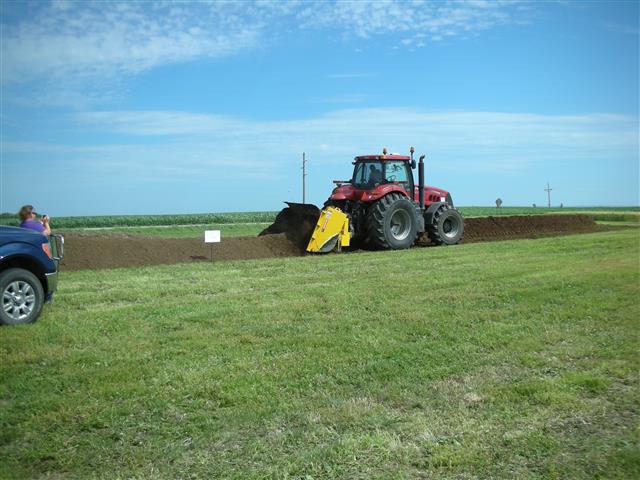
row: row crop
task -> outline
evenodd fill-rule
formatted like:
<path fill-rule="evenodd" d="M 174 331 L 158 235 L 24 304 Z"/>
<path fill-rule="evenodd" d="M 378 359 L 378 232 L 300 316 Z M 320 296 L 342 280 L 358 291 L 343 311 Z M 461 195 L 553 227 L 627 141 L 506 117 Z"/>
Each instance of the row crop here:
<path fill-rule="evenodd" d="M 53 219 L 52 224 L 56 229 L 73 228 L 91 228 L 189 225 L 231 224 L 246 223 L 268 223 L 273 222 L 277 212 L 265 212 L 208 213 L 198 214 L 160 215 L 130 215 L 57 217 Z M 640 213 L 640 207 L 598 207 L 576 208 L 506 207 L 498 209 L 494 207 L 475 207 L 460 207 L 461 212 L 468 217 L 498 215 L 537 215 L 551 213 L 568 213 L 577 212 L 584 213 L 599 221 L 638 221 Z M 16 215 L 3 212 L 0 216 L 0 225 L 17 225 L 19 221 Z"/>
<path fill-rule="evenodd" d="M 459 207 L 460 211 L 466 216 L 470 217 L 477 216 L 520 215 L 534 215 L 554 213 L 584 213 L 590 216 L 596 220 L 600 220 L 600 216 L 610 218 L 610 216 L 615 214 L 620 215 L 631 215 L 635 220 L 640 212 L 640 207 L 566 207 L 562 208 L 530 207 L 504 207 L 500 208 L 492 207 L 480 207 L 472 206 L 470 207 Z"/>
<path fill-rule="evenodd" d="M 56 228 L 87 228 L 153 226 L 226 224 L 251 223 L 268 223 L 273 221 L 277 212 L 238 212 L 236 213 L 216 213 L 169 215 L 129 215 L 107 216 L 91 216 L 57 217 L 52 219 L 52 225 Z M 8 214 L 1 214 L 0 219 L 0 225 L 18 225 L 19 221 L 16 215 Z"/>

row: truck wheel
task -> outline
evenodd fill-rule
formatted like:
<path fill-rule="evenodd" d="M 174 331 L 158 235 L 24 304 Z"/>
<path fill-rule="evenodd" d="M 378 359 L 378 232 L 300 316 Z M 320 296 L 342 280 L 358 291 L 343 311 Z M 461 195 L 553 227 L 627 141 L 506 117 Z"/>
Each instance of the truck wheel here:
<path fill-rule="evenodd" d="M 405 249 L 411 247 L 416 239 L 417 227 L 415 220 L 415 209 L 413 203 L 403 196 L 397 193 L 392 193 L 379 200 L 370 207 L 368 219 L 368 234 L 370 242 L 375 246 L 384 249 Z"/>
<path fill-rule="evenodd" d="M 29 271 L 21 268 L 11 268 L 0 273 L 0 290 L 2 297 L 2 307 L 0 310 L 0 324 L 11 325 L 23 324 L 35 322 L 39 315 L 42 309 L 44 301 L 44 293 L 42 285 L 36 276 Z"/>
<path fill-rule="evenodd" d="M 453 245 L 459 243 L 462 238 L 464 231 L 464 220 L 461 213 L 457 209 L 453 208 L 448 204 L 442 204 L 433 215 L 431 223 L 427 227 L 427 233 L 432 242 L 438 245 Z"/>

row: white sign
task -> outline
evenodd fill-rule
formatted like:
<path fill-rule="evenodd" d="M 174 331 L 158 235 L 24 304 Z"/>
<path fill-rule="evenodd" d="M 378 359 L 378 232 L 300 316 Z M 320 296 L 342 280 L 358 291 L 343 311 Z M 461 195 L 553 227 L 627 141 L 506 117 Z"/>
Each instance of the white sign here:
<path fill-rule="evenodd" d="M 204 240 L 205 243 L 219 243 L 221 240 L 220 230 L 210 230 L 209 231 L 205 231 L 205 235 Z"/>

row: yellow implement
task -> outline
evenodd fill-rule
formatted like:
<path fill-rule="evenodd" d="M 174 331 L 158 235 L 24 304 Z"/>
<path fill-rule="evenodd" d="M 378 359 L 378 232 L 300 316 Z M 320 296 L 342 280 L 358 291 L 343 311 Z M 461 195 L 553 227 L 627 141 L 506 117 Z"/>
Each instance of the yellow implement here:
<path fill-rule="evenodd" d="M 327 207 L 320 212 L 320 216 L 316 224 L 314 231 L 307 247 L 307 252 L 320 253 L 326 253 L 333 250 L 340 251 L 342 247 L 349 246 L 351 236 L 349 230 L 349 223 L 348 216 L 338 208 L 334 207 Z"/>

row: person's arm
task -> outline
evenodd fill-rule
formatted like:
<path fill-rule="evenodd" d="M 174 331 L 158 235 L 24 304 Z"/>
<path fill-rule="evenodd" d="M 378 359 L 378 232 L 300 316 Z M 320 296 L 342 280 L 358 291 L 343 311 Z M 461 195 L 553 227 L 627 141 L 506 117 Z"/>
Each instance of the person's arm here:
<path fill-rule="evenodd" d="M 44 231 L 42 233 L 48 236 L 49 235 L 51 234 L 51 229 L 49 223 L 49 217 L 46 215 L 44 215 L 41 220 L 44 227 Z"/>

